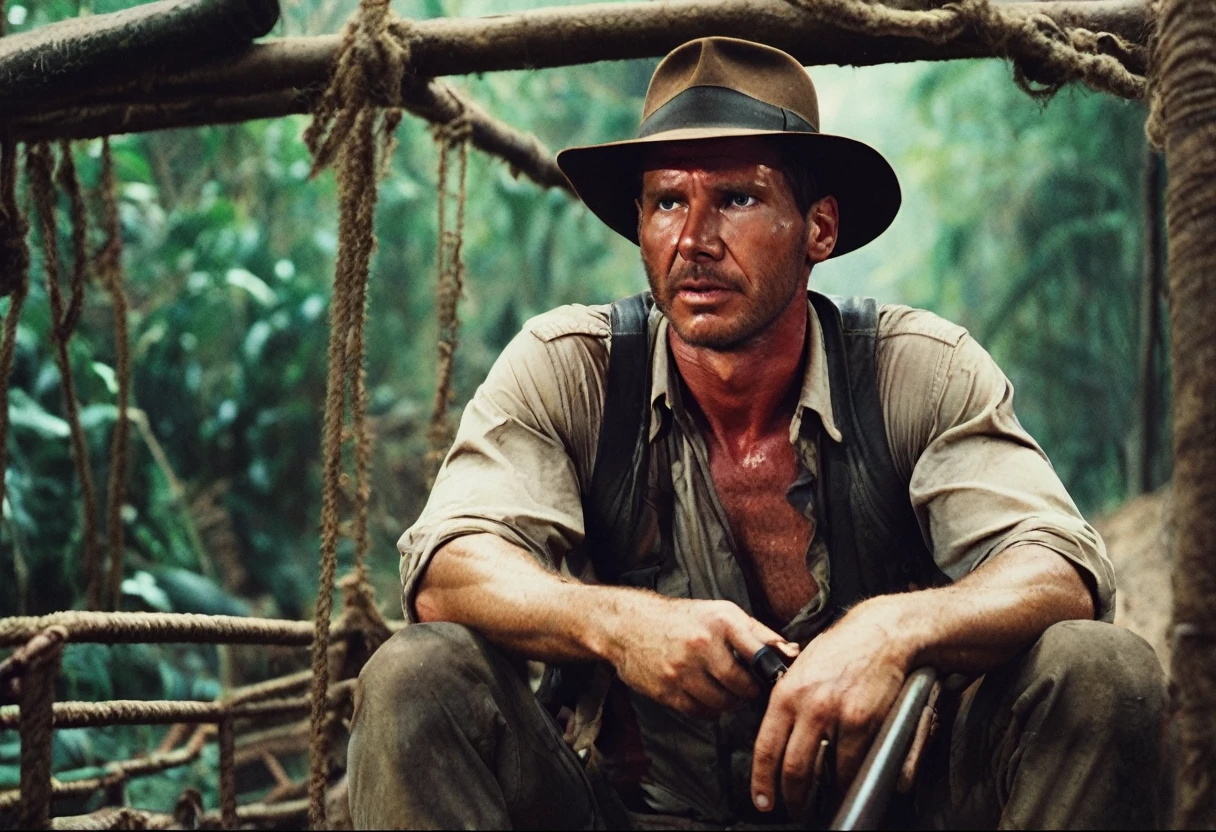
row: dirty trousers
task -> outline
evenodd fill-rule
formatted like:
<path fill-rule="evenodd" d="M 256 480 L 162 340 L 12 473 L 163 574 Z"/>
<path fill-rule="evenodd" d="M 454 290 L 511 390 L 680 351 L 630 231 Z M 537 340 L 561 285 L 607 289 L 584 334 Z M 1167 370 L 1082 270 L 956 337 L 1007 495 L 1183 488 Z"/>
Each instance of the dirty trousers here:
<path fill-rule="evenodd" d="M 1074 621 L 1053 625 L 1030 649 L 972 686 L 943 724 L 919 769 L 909 821 L 918 828 L 1153 828 L 1159 824 L 1161 736 L 1166 693 L 1162 670 L 1150 646 L 1131 632 L 1102 622 Z M 604 790 L 593 785 L 511 661 L 481 637 L 460 624 L 413 624 L 394 636 L 371 658 L 360 676 L 348 760 L 351 813 L 356 828 L 477 829 L 600 829 L 622 824 L 619 806 L 608 807 Z M 635 828 L 713 828 L 702 825 L 631 814 L 628 822 Z"/>

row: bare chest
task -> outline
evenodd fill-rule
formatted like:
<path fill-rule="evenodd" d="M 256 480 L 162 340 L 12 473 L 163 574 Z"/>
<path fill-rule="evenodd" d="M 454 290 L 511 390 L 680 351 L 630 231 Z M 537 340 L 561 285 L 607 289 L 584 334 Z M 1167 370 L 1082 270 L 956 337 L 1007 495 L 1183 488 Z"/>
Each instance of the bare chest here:
<path fill-rule="evenodd" d="M 798 473 L 798 459 L 786 436 L 775 436 L 754 445 L 740 457 L 736 458 L 711 442 L 709 449 L 711 474 L 715 488 L 726 514 L 738 549 L 737 555 L 754 588 L 763 593 L 768 606 L 777 619 L 786 623 L 815 596 L 817 587 L 807 568 L 806 556 L 813 532 L 813 524 L 787 502 L 786 491 Z"/>

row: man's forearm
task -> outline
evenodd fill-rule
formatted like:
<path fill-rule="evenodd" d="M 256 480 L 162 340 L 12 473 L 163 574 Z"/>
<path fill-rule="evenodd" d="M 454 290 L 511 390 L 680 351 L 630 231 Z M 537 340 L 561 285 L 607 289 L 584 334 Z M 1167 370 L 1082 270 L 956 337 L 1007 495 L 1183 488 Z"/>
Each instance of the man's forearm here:
<path fill-rule="evenodd" d="M 981 674 L 1004 663 L 1036 640 L 1049 626 L 1065 620 L 1094 618 L 1093 598 L 1079 570 L 1057 553 L 1036 544 L 1027 544 L 1006 550 L 957 583 L 943 588 L 873 598 L 859 605 L 848 615 L 868 618 L 890 633 L 892 644 L 906 670 L 930 664 L 943 673 Z"/>
<path fill-rule="evenodd" d="M 569 661 L 611 659 L 613 623 L 634 600 L 637 590 L 583 584 L 542 568 L 528 553 L 492 534 L 479 534 L 456 538 L 436 552 L 424 575 L 414 603 L 419 620 L 424 622 L 447 621 L 463 624 L 477 630 L 493 642 L 522 655 L 542 661 Z"/>

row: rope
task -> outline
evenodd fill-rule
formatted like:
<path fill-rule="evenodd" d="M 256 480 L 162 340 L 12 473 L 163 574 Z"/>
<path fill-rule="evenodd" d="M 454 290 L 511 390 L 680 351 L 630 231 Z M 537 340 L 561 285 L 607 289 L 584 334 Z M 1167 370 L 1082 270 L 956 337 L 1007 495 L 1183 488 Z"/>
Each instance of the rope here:
<path fill-rule="evenodd" d="M 87 796 L 97 791 L 120 784 L 131 778 L 150 775 L 191 764 L 199 758 L 212 726 L 204 725 L 196 729 L 186 746 L 177 750 L 151 754 L 145 757 L 108 763 L 106 774 L 94 777 L 66 780 L 51 778 L 52 792 L 54 798 Z M 21 792 L 19 788 L 0 792 L 0 811 L 19 804 Z"/>
<path fill-rule="evenodd" d="M 868 0 L 786 0 L 825 24 L 871 35 L 916 38 L 936 44 L 946 43 L 970 28 L 998 54 L 1013 62 L 1015 83 L 1025 92 L 1040 101 L 1052 98 L 1065 84 L 1079 80 L 1092 88 L 1135 100 L 1145 97 L 1146 80 L 1127 66 L 1143 63 L 1144 50 L 1112 34 L 1065 28 L 1045 15 L 1012 13 L 987 0 L 957 0 L 934 10 L 916 11 L 896 9 Z"/>
<path fill-rule="evenodd" d="M 20 738 L 20 789 L 22 796 L 19 812 L 19 827 L 25 829 L 50 829 L 50 813 L 53 790 L 51 781 L 54 687 L 58 672 L 64 637 L 61 631 L 53 630 L 44 634 L 38 645 L 29 645 L 26 670 L 21 679 L 19 720 L 16 720 Z"/>
<path fill-rule="evenodd" d="M 279 697 L 307 687 L 312 677 L 312 670 L 304 670 L 297 673 L 259 683 L 235 690 L 229 695 L 228 700 L 233 703 L 240 703 L 258 701 L 263 699 Z"/>
<path fill-rule="evenodd" d="M 165 829 L 184 828 L 173 815 L 123 807 L 108 807 L 86 815 L 55 818 L 53 828 L 59 830 Z M 236 807 L 237 824 L 252 825 L 265 824 L 273 828 L 291 828 L 290 824 L 303 819 L 308 811 L 308 800 L 302 799 L 275 804 L 257 803 Z M 222 821 L 220 812 L 211 811 L 197 816 L 198 828 L 206 829 L 220 828 Z"/>
<path fill-rule="evenodd" d="M 105 288 L 112 298 L 113 311 L 117 383 L 117 414 L 112 441 L 107 513 L 109 568 L 108 590 L 103 604 L 108 608 L 119 609 L 123 568 L 124 530 L 122 516 L 129 460 L 129 421 L 128 414 L 131 374 L 129 352 L 128 303 L 124 287 L 121 259 L 122 249 L 122 236 L 118 210 L 116 181 L 112 151 L 108 135 L 103 140 L 103 161 L 100 187 L 106 242 L 98 257 L 98 273 Z"/>
<path fill-rule="evenodd" d="M 16 199 L 17 164 L 17 150 L 15 142 L 7 138 L 0 138 L 0 296 L 10 296 L 10 306 L 3 323 L 3 333 L 0 337 L 0 512 L 5 500 L 7 464 L 7 441 L 9 421 L 9 380 L 16 350 L 17 323 L 29 288 L 29 254 L 26 238 L 28 224 L 18 207 Z"/>
<path fill-rule="evenodd" d="M 237 825 L 237 799 L 234 758 L 235 754 L 234 722 L 232 718 L 226 718 L 219 721 L 218 743 L 219 790 L 221 809 L 221 826 L 225 829 L 234 829 Z"/>
<path fill-rule="evenodd" d="M 0 698 L 5 701 L 16 700 L 18 696 L 10 692 L 11 683 L 19 679 L 53 653 L 58 652 L 67 637 L 67 630 L 61 626 L 50 625 L 37 631 L 17 647 L 11 655 L 0 664 L 0 691 L 4 692 Z"/>
<path fill-rule="evenodd" d="M 12 617 L 0 619 L 0 647 L 23 643 L 49 626 L 63 626 L 71 642 L 116 643 L 165 643 L 307 645 L 312 641 L 312 627 L 309 622 L 179 613 L 114 613 L 67 611 L 39 617 Z"/>
<path fill-rule="evenodd" d="M 239 738 L 235 760 L 238 767 L 261 758 L 264 753 L 281 754 L 293 754 L 307 749 L 310 733 L 310 727 L 307 720 L 299 720 L 262 731 L 246 734 Z"/>
<path fill-rule="evenodd" d="M 169 829 L 175 828 L 175 820 L 173 816 L 125 807 L 107 807 L 86 815 L 62 817 L 54 819 L 52 828 L 58 830 L 136 830 Z"/>
<path fill-rule="evenodd" d="M 367 288 L 371 256 L 375 246 L 374 211 L 377 198 L 377 170 L 384 165 L 392 147 L 391 136 L 401 118 L 401 82 L 409 58 L 406 40 L 389 32 L 391 13 L 388 0 L 362 0 L 358 11 L 346 28 L 330 84 L 320 99 L 304 138 L 314 158 L 313 175 L 336 162 L 339 203 L 338 249 L 330 319 L 330 336 L 322 454 L 323 472 L 320 579 L 315 614 L 309 784 L 309 817 L 312 828 L 324 827 L 329 733 L 324 698 L 329 679 L 328 642 L 340 529 L 343 427 L 348 385 L 353 434 L 355 438 L 354 577 L 360 592 L 371 598 L 366 566 L 371 441 L 366 418 L 367 398 L 364 361 Z M 377 102 L 388 102 L 389 109 L 378 124 Z"/>
<path fill-rule="evenodd" d="M 114 700 L 102 702 L 55 702 L 53 708 L 53 725 L 58 728 L 82 728 L 121 725 L 146 725 L 184 723 L 202 723 L 217 724 L 226 719 L 242 719 L 290 716 L 301 716 L 310 710 L 311 697 L 296 697 L 235 704 L 224 701 L 132 700 Z M 329 690 L 324 705 L 327 712 L 344 704 L 354 689 L 356 679 L 348 679 L 334 684 Z M 20 707 L 0 706 L 0 730 L 18 727 L 23 711 Z"/>
<path fill-rule="evenodd" d="M 84 568 L 87 605 L 91 610 L 99 607 L 101 573 L 100 552 L 97 545 L 97 502 L 88 456 L 87 441 L 81 421 L 68 347 L 82 311 L 87 269 L 86 239 L 87 218 L 69 143 L 63 141 L 59 169 L 53 174 L 52 151 L 45 142 L 27 146 L 27 169 L 44 250 L 44 274 L 52 322 L 50 335 L 59 372 L 65 417 L 69 425 L 72 454 L 82 494 Z M 69 197 L 74 258 L 69 299 L 66 306 L 59 280 L 55 183 L 56 178 Z"/>
<path fill-rule="evenodd" d="M 432 485 L 453 438 L 453 432 L 448 413 L 453 396 L 452 381 L 455 351 L 458 345 L 458 303 L 463 290 L 464 268 L 461 255 L 466 199 L 466 181 L 470 125 L 466 118 L 462 117 L 434 129 L 439 151 L 437 182 L 437 202 L 438 224 L 436 310 L 438 328 L 437 379 L 428 433 L 429 450 L 426 457 L 427 485 Z M 448 229 L 447 198 L 450 157 L 453 152 L 457 152 L 457 205 L 454 229 Z"/>

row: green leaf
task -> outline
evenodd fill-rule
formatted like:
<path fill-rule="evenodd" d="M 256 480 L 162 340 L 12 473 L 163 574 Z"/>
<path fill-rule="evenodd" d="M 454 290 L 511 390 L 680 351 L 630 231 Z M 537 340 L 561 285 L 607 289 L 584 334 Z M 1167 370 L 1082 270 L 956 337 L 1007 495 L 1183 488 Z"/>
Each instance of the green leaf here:
<path fill-rule="evenodd" d="M 156 579 L 148 572 L 140 570 L 131 578 L 125 579 L 122 583 L 122 592 L 127 595 L 132 595 L 141 599 L 149 606 L 160 612 L 172 612 L 173 608 L 168 596 L 161 587 L 157 585 Z"/>
<path fill-rule="evenodd" d="M 92 370 L 103 380 L 109 392 L 113 395 L 117 395 L 119 388 L 115 371 L 109 366 L 101 362 L 92 362 Z"/>
<path fill-rule="evenodd" d="M 227 284 L 246 290 L 260 305 L 269 307 L 277 303 L 277 296 L 274 290 L 263 280 L 247 270 L 242 268 L 234 268 L 228 270 L 225 277 Z"/>
<path fill-rule="evenodd" d="M 31 430 L 46 439 L 64 439 L 70 435 L 70 427 L 65 420 L 46 411 L 22 389 L 14 389 L 10 391 L 9 412 L 10 423 L 15 427 Z"/>

